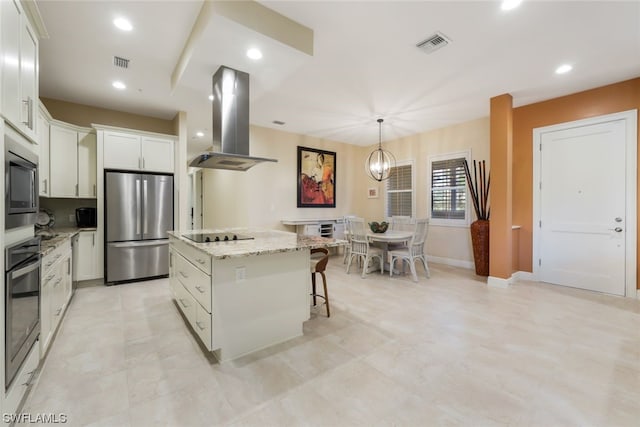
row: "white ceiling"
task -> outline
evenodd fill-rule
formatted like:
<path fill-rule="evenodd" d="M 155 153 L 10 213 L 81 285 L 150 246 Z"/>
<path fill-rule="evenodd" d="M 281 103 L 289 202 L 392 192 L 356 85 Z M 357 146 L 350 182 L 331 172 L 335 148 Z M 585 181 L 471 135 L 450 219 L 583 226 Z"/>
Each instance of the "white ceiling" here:
<path fill-rule="evenodd" d="M 260 3 L 315 31 L 314 56 L 309 56 L 216 14 L 198 40 L 186 70 L 173 92 L 169 81 L 202 5 L 202 1 L 37 1 L 50 38 L 41 41 L 41 96 L 172 120 L 178 110 L 187 111 L 190 153 L 194 153 L 210 145 L 211 108 L 207 98 L 211 87 L 211 75 L 223 64 L 251 74 L 251 120 L 253 124 L 360 145 L 376 144 L 378 136 L 377 118 L 384 117 L 383 140 L 389 140 L 489 115 L 489 97 L 511 92 L 518 106 L 640 76 L 640 1 L 524 1 L 518 9 L 504 13 L 498 1 L 408 1 L 264 1 Z M 453 40 L 450 45 L 427 56 L 414 45 L 439 30 Z M 127 16 L 136 28 L 130 33 L 119 32 L 111 23 L 116 16 Z M 259 46 L 265 55 L 261 61 L 250 61 L 244 54 L 249 46 Z M 112 65 L 113 54 L 131 59 L 129 70 L 121 70 Z M 564 62 L 575 66 L 567 75 L 554 75 L 555 68 Z M 115 91 L 110 84 L 118 78 L 128 85 L 127 91 Z M 196 131 L 205 131 L 205 138 L 195 138 Z M 273 125 L 274 119 L 286 122 L 284 126 Z"/>

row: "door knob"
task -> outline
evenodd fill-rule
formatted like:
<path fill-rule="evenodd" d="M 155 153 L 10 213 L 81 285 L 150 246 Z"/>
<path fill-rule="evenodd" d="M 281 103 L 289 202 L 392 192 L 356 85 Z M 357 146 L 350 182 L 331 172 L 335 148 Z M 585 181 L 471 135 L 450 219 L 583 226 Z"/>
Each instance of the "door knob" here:
<path fill-rule="evenodd" d="M 615 220 L 615 222 L 622 222 L 622 218 L 620 217 L 616 217 Z"/>

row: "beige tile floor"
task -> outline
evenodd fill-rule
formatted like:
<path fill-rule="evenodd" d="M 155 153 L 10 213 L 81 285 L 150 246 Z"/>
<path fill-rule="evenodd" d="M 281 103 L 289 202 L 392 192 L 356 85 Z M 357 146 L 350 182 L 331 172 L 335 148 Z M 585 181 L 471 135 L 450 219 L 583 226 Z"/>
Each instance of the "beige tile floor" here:
<path fill-rule="evenodd" d="M 355 425 L 380 426 L 470 425 L 479 426 L 640 426 L 640 302 L 551 285 L 523 282 L 506 289 L 490 289 L 470 271 L 431 264 L 432 279 L 421 278 L 417 284 L 405 277 L 370 274 L 363 280 L 356 272 L 346 276 L 340 257 L 330 260 L 328 275 L 333 317 L 324 318 L 324 308 L 313 309 L 311 319 L 304 326 L 304 336 L 223 365 L 206 356 L 172 303 L 167 279 L 114 287 L 78 288 L 40 375 L 22 411 L 33 414 L 66 413 L 72 426 L 200 426 L 221 425 L 244 426 L 348 426 Z"/>

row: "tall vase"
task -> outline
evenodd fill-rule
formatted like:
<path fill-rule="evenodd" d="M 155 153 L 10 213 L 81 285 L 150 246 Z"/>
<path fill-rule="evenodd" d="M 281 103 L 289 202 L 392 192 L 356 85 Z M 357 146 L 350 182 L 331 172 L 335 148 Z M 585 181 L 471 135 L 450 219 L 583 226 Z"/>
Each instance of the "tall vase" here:
<path fill-rule="evenodd" d="M 482 276 L 489 276 L 489 220 L 477 220 L 470 224 L 470 227 L 476 274 Z"/>

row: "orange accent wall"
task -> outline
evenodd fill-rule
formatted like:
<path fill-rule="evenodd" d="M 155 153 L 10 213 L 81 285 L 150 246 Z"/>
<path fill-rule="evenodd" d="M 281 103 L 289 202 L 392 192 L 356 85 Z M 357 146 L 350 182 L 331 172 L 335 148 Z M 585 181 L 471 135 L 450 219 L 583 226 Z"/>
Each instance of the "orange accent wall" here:
<path fill-rule="evenodd" d="M 513 144 L 512 135 L 512 95 L 504 94 L 490 99 L 490 139 L 491 181 L 490 190 L 491 218 L 489 245 L 490 263 L 489 270 L 490 276 L 509 280 L 512 274 L 512 199 L 513 195 L 512 184 L 512 148 Z"/>
<path fill-rule="evenodd" d="M 634 109 L 640 110 L 640 77 L 621 82 L 562 97 L 520 107 L 513 109 L 513 224 L 522 226 L 519 237 L 518 270 L 532 272 L 533 165 L 533 129 L 556 124 Z M 640 250 L 638 250 L 638 264 L 640 268 Z M 638 211 L 640 214 L 640 197 L 638 197 Z M 637 240 L 640 247 L 640 235 Z M 640 130 L 638 137 L 640 142 Z"/>

